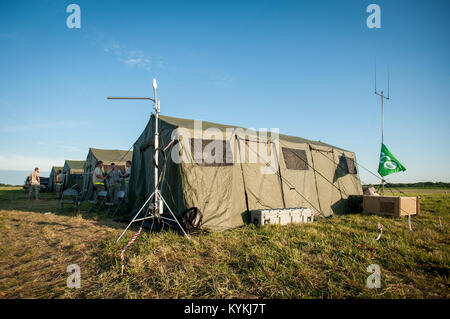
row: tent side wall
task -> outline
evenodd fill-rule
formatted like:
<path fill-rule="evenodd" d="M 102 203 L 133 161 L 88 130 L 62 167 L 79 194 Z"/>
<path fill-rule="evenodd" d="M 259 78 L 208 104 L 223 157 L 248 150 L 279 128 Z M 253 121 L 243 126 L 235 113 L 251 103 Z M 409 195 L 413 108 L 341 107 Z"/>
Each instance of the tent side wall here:
<path fill-rule="evenodd" d="M 52 192 L 54 191 L 53 186 L 55 178 L 55 176 L 54 167 L 52 167 L 49 177 L 48 190 L 48 192 Z"/>
<path fill-rule="evenodd" d="M 132 212 L 136 213 L 148 198 L 154 192 L 154 166 L 153 162 L 154 150 L 154 137 L 153 133 L 155 120 L 154 116 L 152 116 L 143 132 L 134 145 L 133 150 L 132 166 L 129 187 L 129 204 Z M 185 207 L 182 195 L 179 165 L 170 159 L 170 152 L 172 148 L 167 151 L 168 160 L 165 167 L 164 180 L 160 188 L 164 198 L 173 212 L 176 213 L 183 211 Z M 160 120 L 160 140 L 163 146 L 169 145 L 171 139 L 172 132 L 176 127 Z M 162 157 L 160 155 L 159 168 L 164 168 Z"/>
<path fill-rule="evenodd" d="M 279 140 L 279 161 L 280 173 L 282 177 L 283 192 L 284 200 L 286 207 L 312 207 L 317 214 L 319 207 L 318 197 L 319 199 L 318 191 L 316 185 L 316 180 L 315 173 L 313 169 L 312 155 L 310 149 L 310 145 L 307 143 L 302 143 L 290 142 L 283 140 Z"/>
<path fill-rule="evenodd" d="M 54 183 L 55 185 L 56 173 L 56 168 L 54 167 L 52 167 L 49 177 L 48 190 L 50 192 L 54 192 L 55 190 Z"/>
<path fill-rule="evenodd" d="M 84 165 L 83 181 L 83 185 L 84 199 L 91 199 L 93 196 L 93 188 L 92 177 L 92 173 L 95 168 L 96 163 L 97 159 L 90 148 Z"/>
<path fill-rule="evenodd" d="M 235 143 L 236 137 L 233 127 L 224 134 L 221 133 L 216 136 L 211 135 L 210 138 L 214 140 L 218 140 L 218 146 L 225 146 L 221 156 L 224 163 L 206 163 L 206 161 L 196 159 L 192 152 L 193 144 L 196 139 L 200 139 L 203 137 L 197 137 L 193 129 L 183 129 L 184 133 L 182 136 L 180 144 L 182 152 L 182 160 L 180 164 L 183 196 L 186 207 L 198 207 L 203 215 L 203 227 L 210 230 L 217 231 L 221 231 L 243 225 L 247 218 L 247 208 L 242 169 L 238 159 L 238 144 Z"/>
<path fill-rule="evenodd" d="M 63 190 L 70 188 L 76 185 L 81 189 L 82 189 L 83 183 L 83 170 L 80 168 L 84 166 L 84 161 L 76 161 L 66 160 L 64 164 L 63 171 Z"/>

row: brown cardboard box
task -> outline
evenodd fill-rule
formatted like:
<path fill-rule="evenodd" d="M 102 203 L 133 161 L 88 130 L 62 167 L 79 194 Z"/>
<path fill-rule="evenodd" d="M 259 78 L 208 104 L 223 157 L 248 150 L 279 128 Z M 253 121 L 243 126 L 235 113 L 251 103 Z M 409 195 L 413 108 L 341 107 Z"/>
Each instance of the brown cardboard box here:
<path fill-rule="evenodd" d="M 417 197 L 409 197 L 387 196 L 375 196 L 363 195 L 363 212 L 367 214 L 373 214 L 390 216 L 395 217 L 401 217 L 411 215 L 415 215 L 419 214 L 420 210 L 420 199 Z"/>

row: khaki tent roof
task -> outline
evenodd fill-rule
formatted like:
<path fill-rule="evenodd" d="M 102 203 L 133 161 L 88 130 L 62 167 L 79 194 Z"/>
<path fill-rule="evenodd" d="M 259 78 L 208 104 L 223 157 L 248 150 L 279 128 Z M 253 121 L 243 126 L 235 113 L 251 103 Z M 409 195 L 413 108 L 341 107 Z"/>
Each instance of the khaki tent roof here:
<path fill-rule="evenodd" d="M 58 166 L 53 166 L 52 169 L 52 171 L 56 173 L 59 169 L 60 170 L 62 171 L 64 167 L 60 166 L 62 167 Z"/>
<path fill-rule="evenodd" d="M 105 162 L 124 162 L 128 160 L 132 160 L 133 151 L 119 150 L 114 150 L 102 149 L 90 148 L 90 150 L 97 159 L 97 160 L 101 160 Z"/>
<path fill-rule="evenodd" d="M 65 162 L 65 166 L 67 165 L 70 170 L 70 173 L 73 174 L 82 174 L 84 170 L 84 165 L 85 161 L 83 160 L 66 160 Z"/>
<path fill-rule="evenodd" d="M 320 141 L 314 141 L 295 136 L 291 136 L 283 134 L 279 134 L 279 139 L 287 142 L 300 143 L 305 143 L 327 147 L 332 147 L 343 151 L 347 151 L 347 150 L 328 144 L 324 143 Z M 194 129 L 194 119 L 186 119 L 160 115 L 160 120 L 164 121 L 177 127 L 181 127 L 189 129 Z M 205 130 L 209 128 L 217 128 L 224 131 L 228 128 L 238 128 L 247 129 L 240 126 L 234 126 L 205 121 L 202 121 L 202 129 Z M 270 132 L 268 132 L 268 136 L 270 136 Z"/>

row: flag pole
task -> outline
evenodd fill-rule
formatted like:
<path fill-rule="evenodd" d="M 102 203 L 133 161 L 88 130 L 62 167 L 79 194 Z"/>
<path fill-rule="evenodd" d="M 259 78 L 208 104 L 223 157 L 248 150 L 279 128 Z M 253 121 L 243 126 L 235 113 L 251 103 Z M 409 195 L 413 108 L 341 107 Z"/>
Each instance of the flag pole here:
<path fill-rule="evenodd" d="M 383 146 L 384 142 L 384 115 L 383 98 L 383 91 L 381 91 L 381 96 L 380 94 L 381 100 L 381 127 L 382 125 L 381 132 L 381 143 Z M 384 177 L 382 177 L 382 190 L 381 192 L 383 196 L 384 194 Z"/>
<path fill-rule="evenodd" d="M 389 67 L 388 70 L 388 96 L 385 96 L 383 91 L 380 91 L 380 93 L 377 92 L 376 81 L 376 58 L 375 61 L 375 92 L 374 90 L 375 95 L 379 95 L 381 100 L 381 148 L 384 143 L 384 103 L 383 99 L 389 100 L 390 99 L 389 92 Z M 383 176 L 381 176 L 382 187 L 381 192 L 383 196 L 384 194 L 384 183 L 385 181 Z"/>

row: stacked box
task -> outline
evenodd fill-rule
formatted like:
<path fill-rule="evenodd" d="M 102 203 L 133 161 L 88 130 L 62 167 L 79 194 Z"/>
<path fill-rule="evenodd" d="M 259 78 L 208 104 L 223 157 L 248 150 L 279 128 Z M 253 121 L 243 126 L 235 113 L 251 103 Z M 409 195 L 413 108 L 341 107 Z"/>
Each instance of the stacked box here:
<path fill-rule="evenodd" d="M 377 196 L 363 195 L 363 212 L 367 214 L 373 214 L 389 216 L 396 217 L 402 217 L 410 215 L 415 215 L 419 214 L 420 210 L 420 201 L 418 197 L 410 197 L 388 196 Z"/>

